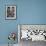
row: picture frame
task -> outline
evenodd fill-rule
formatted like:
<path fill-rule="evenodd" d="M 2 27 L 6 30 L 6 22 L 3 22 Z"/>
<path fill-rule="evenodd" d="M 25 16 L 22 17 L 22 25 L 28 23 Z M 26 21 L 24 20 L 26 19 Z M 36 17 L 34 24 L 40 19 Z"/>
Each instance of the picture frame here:
<path fill-rule="evenodd" d="M 16 18 L 16 5 L 6 5 L 5 10 L 5 19 L 8 20 L 15 20 Z"/>

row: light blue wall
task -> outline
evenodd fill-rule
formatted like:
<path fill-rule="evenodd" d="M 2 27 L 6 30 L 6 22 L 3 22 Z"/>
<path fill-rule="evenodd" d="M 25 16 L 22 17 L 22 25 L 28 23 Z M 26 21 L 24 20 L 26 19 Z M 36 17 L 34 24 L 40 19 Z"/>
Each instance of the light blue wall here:
<path fill-rule="evenodd" d="M 18 24 L 46 24 L 46 0 L 0 0 L 0 43 L 8 43 L 8 39 L 7 39 L 9 32 L 15 32 L 13 31 L 18 32 L 17 27 Z M 10 5 L 8 4 L 12 5 L 12 4 L 16 5 L 17 9 L 17 19 L 15 20 L 5 20 L 5 5 Z M 17 40 L 16 41 L 17 43 Z"/>
<path fill-rule="evenodd" d="M 23 24 L 46 24 L 46 0 L 22 0 L 24 1 L 21 0 L 20 3 L 19 8 L 20 6 L 20 23 Z"/>

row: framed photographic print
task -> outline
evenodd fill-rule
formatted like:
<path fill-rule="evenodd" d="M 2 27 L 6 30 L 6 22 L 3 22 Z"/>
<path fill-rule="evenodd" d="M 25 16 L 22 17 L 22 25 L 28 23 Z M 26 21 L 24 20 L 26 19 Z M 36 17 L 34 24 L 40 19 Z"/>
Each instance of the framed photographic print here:
<path fill-rule="evenodd" d="M 6 12 L 5 19 L 16 19 L 16 5 L 7 5 L 6 8 Z"/>

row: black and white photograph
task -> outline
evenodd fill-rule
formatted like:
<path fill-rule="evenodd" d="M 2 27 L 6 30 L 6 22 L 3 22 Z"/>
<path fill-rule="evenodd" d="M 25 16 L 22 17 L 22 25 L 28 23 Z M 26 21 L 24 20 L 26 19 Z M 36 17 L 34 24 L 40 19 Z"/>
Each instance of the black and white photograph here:
<path fill-rule="evenodd" d="M 16 19 L 16 5 L 9 5 L 7 6 L 6 7 L 6 19 Z"/>

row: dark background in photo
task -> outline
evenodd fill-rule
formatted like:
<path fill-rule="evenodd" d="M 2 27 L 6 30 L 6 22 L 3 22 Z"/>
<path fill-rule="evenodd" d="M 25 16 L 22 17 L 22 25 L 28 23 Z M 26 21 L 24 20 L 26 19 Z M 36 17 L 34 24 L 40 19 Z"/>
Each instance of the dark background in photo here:
<path fill-rule="evenodd" d="M 14 17 L 15 13 L 13 12 L 15 12 L 15 8 L 13 7 L 7 7 L 7 17 Z"/>

